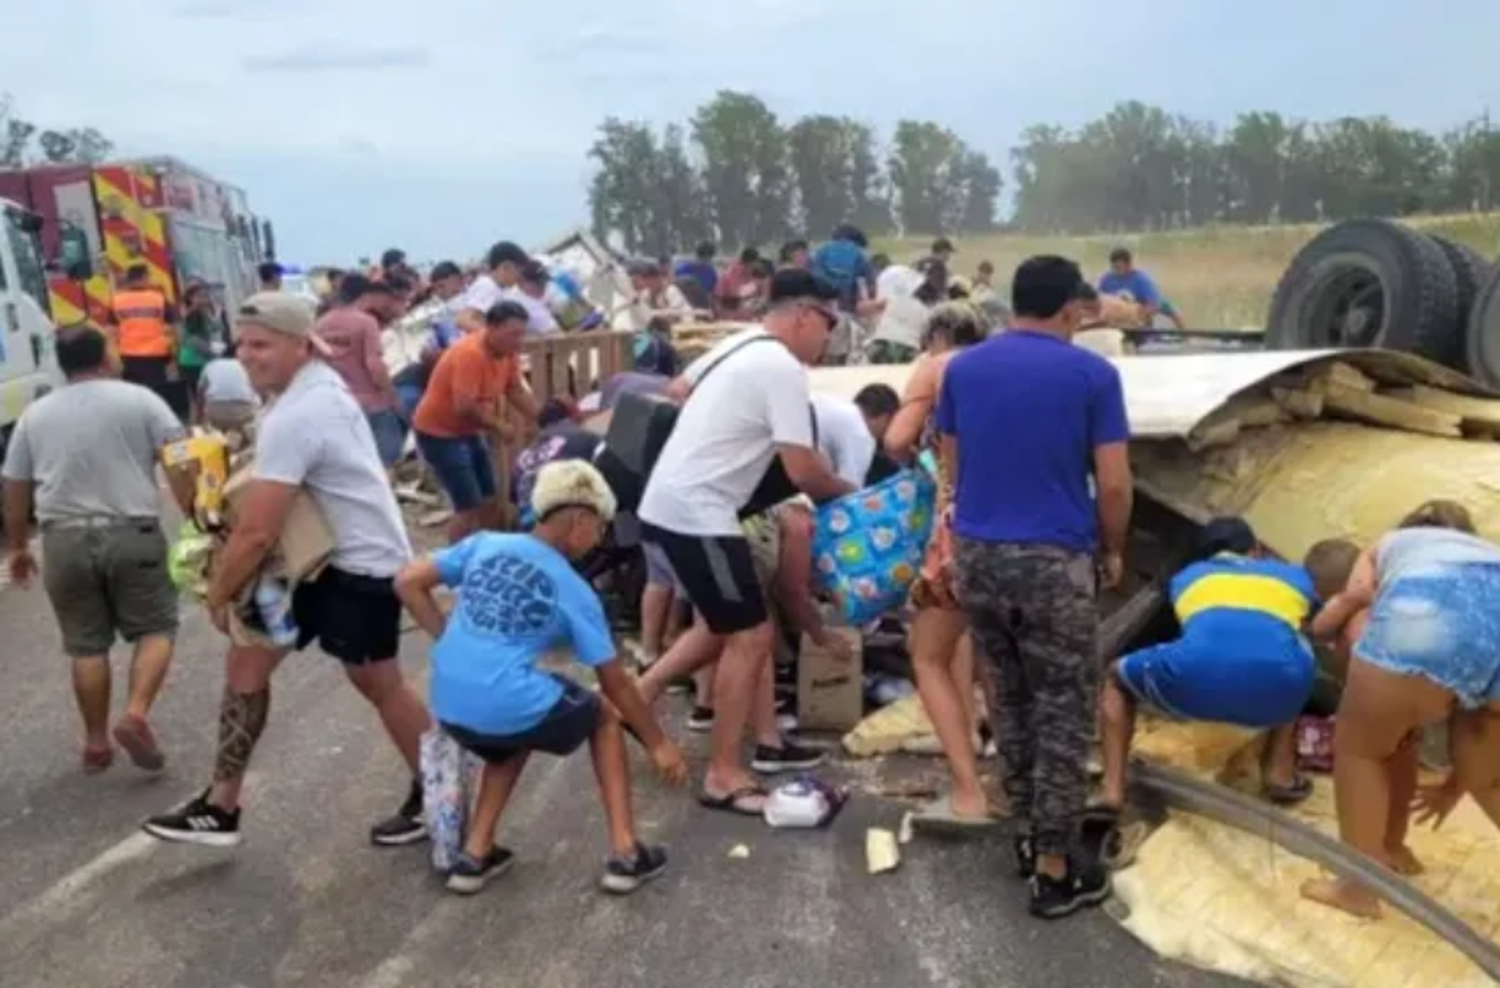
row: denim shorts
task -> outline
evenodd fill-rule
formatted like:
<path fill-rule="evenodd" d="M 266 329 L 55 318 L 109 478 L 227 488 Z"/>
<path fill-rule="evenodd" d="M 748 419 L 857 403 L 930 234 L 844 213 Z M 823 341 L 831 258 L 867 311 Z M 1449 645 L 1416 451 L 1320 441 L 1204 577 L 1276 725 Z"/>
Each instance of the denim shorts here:
<path fill-rule="evenodd" d="M 452 438 L 432 436 L 417 432 L 417 443 L 420 453 L 434 473 L 450 500 L 455 511 L 471 511 L 496 496 L 498 488 L 488 445 L 481 436 L 473 436 Z"/>
<path fill-rule="evenodd" d="M 1428 572 L 1406 576 L 1380 587 L 1369 614 L 1369 620 L 1353 651 L 1359 659 L 1390 672 L 1423 677 L 1454 693 L 1463 709 L 1479 709 L 1500 700 L 1500 564 L 1471 563 L 1441 567 Z"/>
<path fill-rule="evenodd" d="M 383 466 L 390 468 L 399 462 L 404 451 L 407 429 L 406 423 L 396 411 L 389 409 L 366 414 Z"/>

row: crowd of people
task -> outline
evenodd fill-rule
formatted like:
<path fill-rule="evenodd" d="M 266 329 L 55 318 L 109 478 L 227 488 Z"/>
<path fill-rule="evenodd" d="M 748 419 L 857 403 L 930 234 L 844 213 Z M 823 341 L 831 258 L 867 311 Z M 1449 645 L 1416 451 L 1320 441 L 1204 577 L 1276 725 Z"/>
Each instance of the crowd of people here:
<path fill-rule="evenodd" d="M 84 726 L 84 771 L 109 769 L 116 747 L 148 772 L 166 764 L 149 716 L 171 663 L 180 605 L 168 572 L 155 465 L 189 420 L 251 426 L 252 476 L 215 558 L 203 606 L 225 633 L 250 606 L 300 493 L 309 495 L 328 523 L 333 548 L 325 566 L 293 588 L 285 617 L 296 632 L 288 641 L 230 640 L 212 780 L 194 799 L 143 824 L 159 839 L 227 847 L 240 841 L 242 781 L 269 720 L 274 672 L 289 652 L 317 644 L 371 706 L 411 773 L 400 806 L 370 829 L 373 843 L 394 847 L 425 839 L 420 740 L 436 726 L 485 763 L 450 889 L 472 895 L 514 861 L 496 834 L 530 754 L 568 755 L 588 743 L 610 834 L 601 887 L 622 894 L 663 873 L 667 852 L 641 839 L 633 817 L 627 740 L 640 744 L 667 783 L 686 782 L 683 754 L 654 712 L 660 697 L 687 677 L 696 684 L 690 728 L 709 734 L 708 763 L 694 790 L 705 809 L 759 817 L 770 799 L 765 777 L 817 765 L 824 755 L 789 736 L 777 709 L 773 653 L 788 626 L 845 658 L 849 647 L 816 606 L 810 544 L 818 506 L 910 469 L 935 473 L 939 518 L 910 597 L 910 648 L 917 687 L 952 774 L 951 790 L 916 814 L 918 827 L 986 830 L 998 816 L 978 770 L 986 733 L 997 742 L 1018 872 L 1035 915 L 1055 919 L 1103 901 L 1111 892 L 1109 845 L 1084 836 L 1117 823 L 1137 710 L 1266 729 L 1264 795 L 1281 804 L 1307 797 L 1289 730 L 1312 690 L 1315 640 L 1330 642 L 1347 682 L 1338 718 L 1335 784 L 1342 838 L 1374 859 L 1406 873 L 1421 867 L 1404 843 L 1410 804 L 1439 821 L 1466 792 L 1500 825 L 1500 551 L 1478 535 L 1462 506 L 1430 502 L 1370 547 L 1328 539 L 1295 564 L 1269 559 L 1243 519 L 1218 519 L 1167 590 L 1181 634 L 1105 663 L 1096 652 L 1100 594 L 1125 581 L 1133 493 L 1125 396 L 1116 366 L 1072 341 L 1098 301 L 1074 261 L 1042 255 L 1018 265 L 1003 303 L 985 263 L 967 286 L 953 283 L 949 241 L 904 272 L 868 256 L 860 231 L 843 227 L 826 245 L 786 244 L 777 268 L 748 251 L 720 274 L 710 244 L 677 269 L 717 310 L 753 314 L 756 320 L 680 370 L 649 359 L 571 399 L 537 404 L 519 356 L 525 337 L 553 330 L 546 268 L 512 242 L 496 243 L 476 278 L 444 262 L 421 284 L 396 255 L 381 273 L 344 275 L 323 312 L 267 283 L 232 313 L 231 352 L 191 292 L 182 352 L 136 346 L 169 316 L 128 292 L 112 335 L 87 326 L 60 331 L 56 351 L 68 383 L 24 413 L 3 464 L 10 573 L 23 586 L 37 574 L 27 519 L 40 522 L 42 580 L 57 617 Z M 874 384 L 849 401 L 812 392 L 808 369 L 824 361 L 850 316 L 881 315 L 897 280 L 926 308 L 918 337 L 885 341 L 887 359 L 915 358 L 903 395 Z M 597 466 L 602 441 L 579 418 L 616 408 L 623 394 L 656 394 L 676 404 L 675 423 L 638 495 L 627 499 Z M 417 559 L 392 487 L 408 434 L 455 509 L 445 549 Z M 645 565 L 640 663 L 622 657 L 594 581 L 602 548 Z M 426 296 L 442 303 L 415 370 L 391 375 L 382 357 L 381 330 Z M 625 316 L 645 334 L 664 313 L 688 314 L 696 305 L 656 262 L 642 262 Z M 1417 792 L 1413 736 L 1426 724 L 1451 719 L 1454 770 L 1443 786 Z M 396 663 L 404 612 L 431 636 L 431 690 L 424 704 Z M 1174 314 L 1127 254 L 1117 253 L 1102 291 L 1122 286 L 1155 312 Z M 118 637 L 135 648 L 126 712 L 111 726 L 109 653 Z M 1309 898 L 1367 916 L 1378 910 L 1370 892 L 1339 880 L 1306 887 Z M 558 647 L 595 672 L 599 694 L 540 665 Z M 179 365 L 193 368 L 198 404 L 174 408 L 166 397 Z M 791 485 L 769 505 L 755 500 L 773 466 Z M 1089 764 L 1100 731 L 1104 786 L 1091 802 Z M 173 478 L 173 498 L 190 511 L 197 489 Z M 514 464 L 497 464 L 493 443 L 519 446 Z M 691 621 L 673 629 L 674 599 L 690 605 Z"/>

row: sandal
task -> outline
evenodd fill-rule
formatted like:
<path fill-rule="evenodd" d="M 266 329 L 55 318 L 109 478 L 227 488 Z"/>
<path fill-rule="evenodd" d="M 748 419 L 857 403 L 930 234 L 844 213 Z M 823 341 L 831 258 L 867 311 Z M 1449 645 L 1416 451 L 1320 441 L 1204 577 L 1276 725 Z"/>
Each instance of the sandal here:
<path fill-rule="evenodd" d="M 998 822 L 988 814 L 978 817 L 957 814 L 953 808 L 951 796 L 942 796 L 924 805 L 912 815 L 912 825 L 914 829 L 927 832 L 950 834 L 970 833 L 992 827 L 997 826 Z"/>
<path fill-rule="evenodd" d="M 1262 785 L 1262 792 L 1266 799 L 1277 806 L 1286 807 L 1294 806 L 1303 802 L 1311 796 L 1314 790 L 1314 784 L 1310 778 L 1298 774 L 1291 785 L 1283 786 L 1266 781 Z"/>
<path fill-rule="evenodd" d="M 92 775 L 100 773 L 111 767 L 114 756 L 114 751 L 109 745 L 95 747 L 87 746 L 82 750 L 81 762 L 84 773 Z"/>
<path fill-rule="evenodd" d="M 699 792 L 698 801 L 703 807 L 713 810 L 745 816 L 758 817 L 763 815 L 765 803 L 770 794 L 762 785 L 751 784 L 737 788 L 726 795 L 716 796 L 705 791 Z M 749 800 L 759 800 L 757 804 L 752 807 L 745 802 Z"/>

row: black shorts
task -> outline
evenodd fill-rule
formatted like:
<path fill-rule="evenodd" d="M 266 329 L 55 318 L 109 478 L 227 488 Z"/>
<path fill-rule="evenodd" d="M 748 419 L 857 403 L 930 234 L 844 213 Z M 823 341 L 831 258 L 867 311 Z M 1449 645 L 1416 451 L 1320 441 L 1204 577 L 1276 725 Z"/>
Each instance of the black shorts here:
<path fill-rule="evenodd" d="M 394 590 L 393 578 L 379 578 L 347 573 L 329 566 L 313 580 L 298 586 L 293 597 L 293 613 L 299 629 L 298 651 L 316 642 L 328 654 L 349 665 L 362 665 L 395 658 L 399 648 L 402 606 Z"/>
<path fill-rule="evenodd" d="M 555 676 L 563 688 L 563 695 L 537 724 L 525 731 L 511 735 L 491 735 L 479 733 L 454 724 L 442 723 L 443 730 L 463 748 L 488 763 L 499 764 L 520 753 L 541 752 L 559 757 L 570 755 L 593 736 L 598 727 L 602 711 L 600 701 L 594 693 L 561 676 Z"/>
<path fill-rule="evenodd" d="M 670 562 L 677 584 L 712 632 L 719 635 L 730 635 L 757 627 L 768 619 L 767 605 L 748 540 L 742 536 L 697 536 L 680 534 L 642 523 L 642 540 L 660 547 Z"/>

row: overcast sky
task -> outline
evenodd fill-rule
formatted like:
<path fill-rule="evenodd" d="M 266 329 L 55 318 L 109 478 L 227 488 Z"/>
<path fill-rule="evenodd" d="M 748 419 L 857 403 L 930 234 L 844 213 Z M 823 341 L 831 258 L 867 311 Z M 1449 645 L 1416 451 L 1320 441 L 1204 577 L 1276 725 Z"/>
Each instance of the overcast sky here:
<path fill-rule="evenodd" d="M 1441 129 L 1500 105 L 1492 45 L 1500 34 L 1500 3 L 1495 0 L 1257 0 L 1150 0 L 1132 5 L 1110 0 L 1037 3 L 1032 0 L 648 0 L 509 3 L 455 0 L 0 0 L 0 92 L 10 91 L 23 113 L 43 126 L 95 125 L 128 154 L 173 153 L 247 190 L 253 210 L 274 220 L 285 261 L 340 263 L 399 244 L 416 258 L 473 257 L 502 235 L 535 245 L 586 217 L 587 147 L 602 116 L 681 121 L 718 88 L 751 89 L 787 118 L 810 112 L 848 113 L 888 131 L 902 115 L 938 120 L 999 159 L 1031 122 L 1080 123 L 1131 97 L 1202 118 L 1228 122 L 1241 109 L 1268 108 L 1310 118 L 1385 113 L 1403 123 Z"/>

